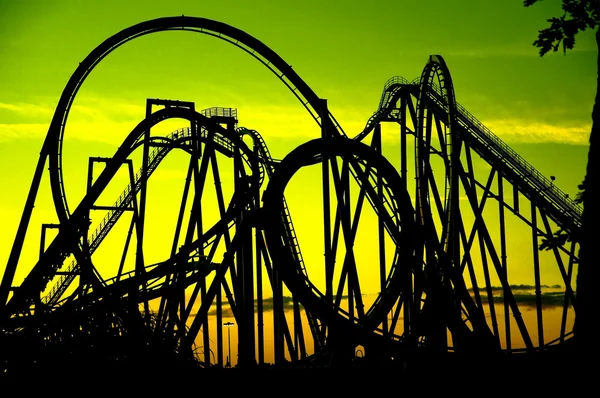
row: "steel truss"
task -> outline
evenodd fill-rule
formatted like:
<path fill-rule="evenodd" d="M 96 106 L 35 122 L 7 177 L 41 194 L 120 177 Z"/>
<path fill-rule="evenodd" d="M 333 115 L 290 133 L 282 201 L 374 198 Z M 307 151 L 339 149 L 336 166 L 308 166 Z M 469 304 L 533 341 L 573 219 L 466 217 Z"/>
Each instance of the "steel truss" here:
<path fill-rule="evenodd" d="M 144 22 L 127 29 L 106 40 L 83 61 L 66 86 L 49 129 L 11 254 L 0 287 L 3 367 L 8 371 L 25 370 L 54 360 L 68 362 L 86 356 L 107 364 L 123 359 L 145 361 L 159 351 L 161 360 L 183 366 L 215 367 L 291 366 L 343 366 L 365 364 L 409 366 L 421 354 L 531 355 L 569 347 L 575 308 L 574 277 L 576 273 L 578 242 L 568 242 L 544 253 L 538 250 L 541 239 L 552 239 L 555 230 L 575 231 L 581 224 L 581 209 L 456 102 L 452 80 L 442 56 L 431 56 L 419 79 L 392 78 L 385 84 L 379 106 L 361 133 L 350 139 L 328 111 L 327 102 L 319 98 L 283 60 L 261 42 L 230 26 L 201 18 L 175 17 Z M 86 195 L 70 213 L 62 176 L 62 147 L 65 123 L 76 92 L 95 65 L 116 47 L 136 37 L 157 31 L 182 28 L 215 36 L 237 45 L 268 66 L 290 89 L 319 124 L 322 137 L 299 146 L 280 161 L 274 160 L 259 132 L 239 126 L 235 108 L 209 108 L 197 113 L 194 102 L 148 99 L 146 115 L 111 158 L 90 157 Z M 145 256 L 148 189 L 153 173 L 173 150 L 183 151 L 189 158 L 174 234 L 163 238 L 171 244 L 169 257 L 150 265 Z M 291 219 L 302 216 L 285 199 L 285 189 L 302 168 L 321 169 L 311 195 L 322 195 L 322 207 L 313 213 L 324 222 L 308 232 L 323 238 L 323 263 L 305 261 L 299 242 L 306 241 Z M 20 286 L 12 286 L 46 160 L 50 160 L 50 181 L 59 224 L 42 224 L 40 258 Z M 122 252 L 114 261 L 112 274 L 101 271 L 94 254 L 119 220 L 129 222 Z M 125 167 L 129 183 L 111 207 L 97 201 L 121 168 Z M 511 234 L 516 222 L 529 233 L 518 242 L 529 249 L 532 258 L 514 263 Z M 188 120 L 190 125 L 163 137 L 150 133 L 157 124 L 172 117 Z M 544 312 L 549 296 L 560 311 L 560 331 L 546 331 Z M 399 142 L 399 165 L 391 164 L 383 137 L 391 125 Z M 529 274 L 533 282 L 529 287 L 511 285 L 512 272 Z M 231 359 L 229 326 L 234 318 L 237 360 Z M 553 267 L 561 282 L 551 289 L 542 280 Z M 359 242 L 366 238 L 360 231 L 371 222 L 367 260 Z M 56 236 L 45 249 L 46 229 L 57 229 Z M 141 152 L 141 168 L 135 173 L 132 154 Z M 377 285 L 376 297 L 366 301 L 365 291 Z M 105 164 L 98 178 L 93 179 L 95 163 Z M 533 299 L 524 301 L 522 289 L 533 289 Z M 233 178 L 222 179 L 223 168 L 231 169 Z M 523 312 L 534 310 L 534 321 L 524 319 Z M 94 225 L 97 212 L 104 212 L 104 217 Z"/>

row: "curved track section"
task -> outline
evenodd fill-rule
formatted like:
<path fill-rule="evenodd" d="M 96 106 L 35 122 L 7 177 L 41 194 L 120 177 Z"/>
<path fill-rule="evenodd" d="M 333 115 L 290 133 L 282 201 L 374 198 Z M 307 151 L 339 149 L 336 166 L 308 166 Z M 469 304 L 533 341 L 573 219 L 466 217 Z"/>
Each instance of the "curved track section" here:
<path fill-rule="evenodd" d="M 454 226 L 453 218 L 458 209 L 457 175 L 454 166 L 460 153 L 456 124 L 456 103 L 453 85 L 447 66 L 441 57 L 432 56 L 423 71 L 420 82 L 420 93 L 418 105 L 418 111 L 417 144 L 415 154 L 417 165 L 416 170 L 418 211 L 421 225 L 430 225 L 431 221 L 424 218 L 430 217 L 431 209 L 430 199 L 427 188 L 432 173 L 429 158 L 432 151 L 429 145 L 432 139 L 432 117 L 426 113 L 430 108 L 428 94 L 432 89 L 435 80 L 437 80 L 441 92 L 442 100 L 441 106 L 447 110 L 446 131 L 442 139 L 442 150 L 445 161 L 445 197 L 443 201 L 443 230 L 440 243 L 444 246 L 444 250 L 448 253 L 450 244 L 449 237 Z"/>
<path fill-rule="evenodd" d="M 299 267 L 302 272 L 306 273 L 306 269 L 296 234 L 294 230 L 292 219 L 286 202 L 284 197 L 282 197 L 282 216 L 287 246 L 293 248 L 293 256 Z M 260 156 L 260 162 L 264 167 L 266 169 L 269 180 L 272 179 L 275 172 L 276 165 L 264 140 L 257 131 L 242 127 L 237 130 L 242 135 L 249 135 L 259 150 Z M 261 184 L 264 177 L 261 172 Z"/>
<path fill-rule="evenodd" d="M 407 90 L 414 91 L 414 86 L 419 83 L 419 79 L 416 79 L 411 82 L 404 78 L 399 76 L 391 78 L 385 83 L 380 101 L 377 109 L 367 122 L 363 130 L 357 135 L 353 139 L 361 141 L 372 132 L 376 125 L 386 120 L 397 120 L 398 115 L 391 115 L 396 110 L 395 105 L 399 98 L 403 95 L 402 91 Z"/>
<path fill-rule="evenodd" d="M 62 175 L 62 163 L 61 156 L 64 131 L 70 109 L 77 93 L 87 77 L 98 63 L 114 50 L 129 41 L 142 36 L 156 32 L 172 30 L 185 30 L 197 32 L 213 36 L 231 43 L 242 49 L 260 61 L 274 73 L 292 92 L 320 125 L 321 101 L 308 85 L 298 76 L 291 66 L 282 60 L 275 52 L 258 40 L 245 32 L 224 23 L 204 18 L 182 16 L 161 18 L 140 23 L 125 29 L 107 39 L 95 49 L 82 61 L 69 80 L 60 98 L 49 128 L 45 147 L 50 158 L 50 175 L 52 187 L 52 192 L 59 221 L 64 222 L 69 216 L 69 212 Z M 326 122 L 331 134 L 343 134 L 343 132 L 330 114 Z"/>
<path fill-rule="evenodd" d="M 401 78 L 392 78 L 385 85 L 378 110 L 366 125 L 363 138 L 383 121 L 401 124 L 401 175 L 415 174 L 415 204 L 422 248 L 423 267 L 412 288 L 417 299 L 412 314 L 422 312 L 409 322 L 429 344 L 441 350 L 456 350 L 469 341 L 480 340 L 488 350 L 501 345 L 506 352 L 541 351 L 570 339 L 569 323 L 573 320 L 575 299 L 573 281 L 574 266 L 577 262 L 576 242 L 566 243 L 552 249 L 550 257 L 539 253 L 540 239 L 552 240 L 555 229 L 576 230 L 580 224 L 582 210 L 562 192 L 456 102 L 449 70 L 441 56 L 431 56 L 420 79 L 411 81 Z M 531 235 L 531 259 L 527 261 L 509 261 L 516 237 L 510 235 L 517 223 L 522 223 Z M 550 321 L 546 308 L 561 308 L 562 320 L 545 334 L 543 325 Z M 510 275 L 522 275 L 524 267 L 529 267 L 530 282 L 522 285 L 512 285 Z M 407 172 L 407 145 L 414 135 L 415 167 Z M 548 297 L 564 296 L 564 302 L 558 304 Z M 542 283 L 552 277 L 559 282 L 551 286 Z M 487 181 L 475 177 L 488 171 Z M 525 302 L 528 289 L 536 291 Z M 492 201 L 500 203 L 496 209 L 488 203 Z M 520 258 L 523 252 L 515 252 L 512 257 Z M 542 275 L 542 266 L 550 276 Z M 471 153 L 479 155 L 481 160 L 475 159 Z M 536 313 L 534 318 L 525 312 Z M 511 196 L 506 192 L 511 187 Z"/>
<path fill-rule="evenodd" d="M 192 147 L 192 142 L 204 142 L 210 139 L 216 151 L 232 157 L 235 152 L 235 144 L 227 137 L 218 132 L 210 134 L 203 128 L 197 138 L 189 127 L 172 132 L 167 137 L 151 137 L 151 141 L 160 146 L 154 146 L 149 155 L 148 166 L 145 176 L 143 167 L 139 169 L 135 176 L 133 187 L 130 183 L 124 190 L 112 207 L 114 210 L 109 211 L 96 228 L 88 240 L 89 255 L 91 256 L 110 232 L 112 228 L 127 209 L 131 208 L 135 196 L 140 192 L 143 180 L 148 180 L 169 152 L 176 147 L 190 151 Z M 79 264 L 74 259 L 55 285 L 42 300 L 47 306 L 54 306 L 79 273 Z M 258 184 L 262 184 L 262 177 Z"/>
<path fill-rule="evenodd" d="M 402 185 L 396 172 L 390 164 L 367 146 L 358 142 L 339 137 L 335 138 L 314 140 L 300 146 L 283 159 L 263 196 L 265 224 L 265 234 L 270 252 L 281 268 L 284 280 L 289 288 L 301 301 L 308 310 L 314 313 L 327 324 L 334 324 L 342 318 L 353 322 L 361 329 L 372 331 L 381 323 L 401 292 L 402 279 L 408 277 L 414 265 L 414 214 L 407 192 L 400 190 Z M 363 314 L 357 314 L 356 318 L 350 313 L 343 310 L 338 303 L 334 304 L 329 293 L 321 291 L 301 272 L 294 258 L 292 248 L 285 244 L 285 231 L 280 220 L 284 204 L 282 200 L 285 187 L 296 172 L 301 168 L 322 162 L 323 152 L 334 158 L 340 157 L 351 164 L 358 180 L 363 183 L 364 193 L 373 204 L 397 248 L 397 255 L 381 293 L 375 304 Z M 382 197 L 376 193 L 373 184 L 379 179 L 386 194 Z M 347 240 L 351 242 L 350 231 L 346 224 L 344 233 Z M 344 279 L 339 281 L 338 289 L 345 283 Z M 351 252 L 346 258 L 353 257 Z M 361 291 L 357 285 L 356 292 Z"/>
<path fill-rule="evenodd" d="M 60 324 L 73 310 L 90 329 L 121 322 L 115 333 L 149 324 L 185 353 L 202 340 L 205 365 L 216 363 L 209 354 L 215 338 L 219 366 L 223 366 L 223 324 L 223 307 L 227 305 L 237 324 L 240 365 L 264 364 L 264 290 L 272 292 L 274 363 L 301 363 L 310 356 L 310 342 L 316 359 L 325 352 L 347 365 L 361 344 L 370 357 L 387 362 L 412 350 L 441 353 L 538 352 L 569 341 L 568 320 L 574 315 L 574 278 L 577 242 L 555 248 L 544 260 L 559 270 L 552 276 L 561 283 L 551 303 L 542 293 L 542 268 L 538 247 L 540 238 L 552 236 L 554 226 L 573 231 L 581 225 L 581 209 L 457 103 L 449 70 L 442 56 L 431 55 L 419 79 L 390 78 L 384 87 L 378 107 L 359 134 L 349 139 L 321 99 L 274 51 L 247 33 L 223 23 L 207 19 L 183 16 L 154 19 L 126 28 L 104 41 L 83 60 L 66 85 L 53 116 L 0 290 L 2 297 L 12 296 L 2 311 L 2 327 L 6 335 L 41 336 L 46 332 L 61 341 L 75 324 L 63 328 Z M 74 98 L 93 69 L 114 50 L 133 39 L 156 32 L 177 30 L 193 31 L 215 37 L 237 46 L 271 70 L 290 90 L 322 128 L 323 137 L 298 146 L 279 163 L 273 160 L 265 141 L 257 131 L 237 127 L 237 114 L 224 126 L 186 107 L 167 107 L 146 117 L 127 137 L 73 212 L 69 210 L 62 174 L 62 148 L 66 123 Z M 164 261 L 147 266 L 143 258 L 144 216 L 131 222 L 130 232 L 138 227 L 136 268 L 104 280 L 95 269 L 91 257 L 126 209 L 134 208 L 138 195 L 145 204 L 145 184 L 172 148 L 181 148 L 191 155 L 171 252 Z M 13 289 L 12 281 L 47 157 L 52 195 L 60 225 L 58 233 L 19 288 Z M 306 266 L 288 203 L 283 193 L 302 168 L 320 167 L 321 186 L 310 191 L 322 193 L 322 214 L 310 207 L 324 223 L 309 223 L 308 232 L 324 240 L 324 258 Z M 519 286 L 512 285 L 506 217 L 510 213 L 531 230 L 531 271 L 535 320 L 526 322 L 523 308 L 532 303 L 519 302 Z M 143 146 L 146 164 L 134 177 L 131 167 L 131 182 L 88 240 L 89 213 L 102 193 L 134 151 Z M 383 155 L 381 122 L 401 123 L 401 163 L 399 172 Z M 226 207 L 215 151 L 233 159 L 233 195 Z M 187 119 L 193 127 L 164 137 L 149 137 L 150 128 L 169 118 Z M 206 230 L 204 223 L 203 189 L 211 177 L 214 183 L 217 221 Z M 562 309 L 559 338 L 544 337 L 543 311 L 549 304 Z M 477 179 L 471 152 L 480 155 L 489 174 L 484 184 Z M 407 139 L 414 140 L 414 180 L 407 169 Z M 82 276 L 79 292 L 61 300 L 76 275 Z M 42 304 L 39 296 L 61 271 L 63 275 Z M 192 208 L 184 239 L 182 222 L 189 203 Z M 222 263 L 213 262 L 218 244 L 224 242 Z M 367 257 L 359 250 L 360 236 L 368 236 Z M 503 193 L 506 181 L 513 185 L 513 202 Z M 371 304 L 362 299 L 367 286 L 375 292 Z M 148 300 L 161 300 L 156 313 L 149 311 Z M 308 318 L 312 341 L 304 335 L 304 317 Z M 530 206 L 525 212 L 519 207 L 524 197 Z M 498 202 L 491 215 L 488 197 Z M 245 136 L 252 138 L 253 152 L 243 140 Z M 366 235 L 359 235 L 359 225 L 368 225 Z M 72 255 L 76 260 L 67 267 L 62 264 Z M 524 348 L 514 348 L 513 336 Z M 373 133 L 371 147 L 364 142 Z M 131 306 L 124 313 L 119 305 Z M 287 288 L 293 297 L 283 296 Z"/>
<path fill-rule="evenodd" d="M 35 296 L 43 292 L 48 282 L 55 274 L 72 248 L 77 252 L 78 242 L 80 236 L 79 227 L 86 218 L 86 214 L 93 205 L 128 156 L 137 146 L 145 131 L 162 121 L 171 118 L 181 118 L 208 128 L 228 137 L 231 142 L 235 142 L 242 152 L 254 171 L 258 166 L 256 160 L 248 148 L 237 135 L 232 135 L 219 125 L 199 113 L 183 108 L 167 108 L 154 113 L 144 120 L 130 133 L 96 181 L 88 193 L 82 200 L 69 219 L 61 223 L 61 229 L 44 254 L 43 258 L 36 264 L 6 306 L 4 315 L 9 315 L 17 313 L 29 306 Z M 258 176 L 254 175 L 252 182 L 255 190 L 258 185 Z"/>

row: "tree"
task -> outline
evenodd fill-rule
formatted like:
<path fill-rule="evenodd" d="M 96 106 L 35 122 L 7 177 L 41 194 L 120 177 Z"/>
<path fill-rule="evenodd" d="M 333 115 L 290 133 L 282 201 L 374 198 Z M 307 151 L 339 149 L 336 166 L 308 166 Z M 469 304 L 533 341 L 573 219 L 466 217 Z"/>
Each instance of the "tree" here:
<path fill-rule="evenodd" d="M 579 200 L 583 205 L 582 225 L 580 231 L 561 231 L 556 238 L 564 240 L 567 234 L 575 235 L 580 244 L 578 272 L 576 282 L 576 313 L 574 331 L 575 346 L 578 354 L 588 354 L 597 358 L 597 351 L 594 339 L 597 310 L 600 309 L 598 295 L 594 295 L 594 285 L 599 282 L 598 275 L 598 246 L 600 242 L 600 223 L 598 207 L 599 168 L 600 110 L 600 50 L 597 60 L 598 76 L 595 100 L 592 111 L 592 126 L 589 138 L 589 146 L 586 173 L 580 188 Z M 562 0 L 563 16 L 548 19 L 550 26 L 539 31 L 538 38 L 532 44 L 539 48 L 539 55 L 543 56 L 552 50 L 557 52 L 561 45 L 564 53 L 575 46 L 575 38 L 578 33 L 587 30 L 595 30 L 595 36 L 598 49 L 600 49 L 600 0 Z M 541 0 L 524 0 L 524 6 L 528 7 Z"/>

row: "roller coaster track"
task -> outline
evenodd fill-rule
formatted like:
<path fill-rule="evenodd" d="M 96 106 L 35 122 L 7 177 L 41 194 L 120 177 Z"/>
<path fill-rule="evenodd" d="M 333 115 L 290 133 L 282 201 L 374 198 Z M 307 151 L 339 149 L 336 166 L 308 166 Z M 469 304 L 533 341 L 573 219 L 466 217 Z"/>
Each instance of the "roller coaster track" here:
<path fill-rule="evenodd" d="M 457 103 L 457 113 L 461 137 L 469 142 L 473 148 L 480 156 L 498 167 L 502 167 L 507 176 L 511 176 L 515 183 L 528 197 L 546 210 L 548 214 L 559 226 L 572 231 L 581 227 L 582 208 L 511 148 L 492 132 L 462 106 Z M 426 92 L 439 112 L 447 113 L 447 108 L 441 99 L 440 91 L 438 85 L 433 85 L 434 90 Z"/>
<path fill-rule="evenodd" d="M 392 188 L 385 180 L 377 181 L 377 176 L 368 171 L 371 167 L 361 159 L 352 155 L 354 166 L 349 168 L 354 180 L 365 187 L 365 196 L 377 214 L 381 215 L 391 221 L 384 224 L 396 244 L 400 245 L 396 229 L 400 225 L 399 214 L 400 214 Z M 305 286 L 309 287 L 310 292 L 322 300 L 326 300 L 321 292 L 311 283 L 307 272 L 286 200 L 284 195 L 281 196 L 281 204 L 283 233 L 282 237 L 286 247 L 291 250 L 292 261 L 299 266 L 298 272 L 303 275 Z M 265 142 L 260 134 L 254 130 L 250 130 L 243 127 L 237 130 L 242 134 L 250 135 L 258 147 L 262 158 L 260 163 L 266 165 L 267 175 L 271 179 L 275 173 L 275 162 L 272 158 Z M 383 298 L 381 294 L 372 305 L 367 317 L 371 316 L 381 306 Z M 317 336 L 316 320 L 308 310 L 307 315 L 313 336 Z M 394 253 L 394 264 L 398 264 L 401 257 L 397 249 Z M 342 317 L 349 318 L 349 312 L 338 308 L 338 312 Z M 311 161 L 322 162 L 322 156 L 318 155 Z M 396 270 L 395 265 L 391 270 L 390 279 L 394 277 Z M 378 185 L 383 194 L 379 196 L 376 192 Z M 361 169 L 368 173 L 356 172 Z"/>
<path fill-rule="evenodd" d="M 363 130 L 356 136 L 353 139 L 360 141 L 366 137 L 373 129 L 381 121 L 391 117 L 391 114 L 394 109 L 397 99 L 401 94 L 401 90 L 414 88 L 419 79 L 416 79 L 411 82 L 404 78 L 399 76 L 390 78 L 385 84 L 377 109 L 368 120 Z"/>
<path fill-rule="evenodd" d="M 125 29 L 110 37 L 93 50 L 79 65 L 70 78 L 61 96 L 48 130 L 34 176 L 34 181 L 26 201 L 26 209 L 20 223 L 15 241 L 23 242 L 30 219 L 30 210 L 33 208 L 45 162 L 49 160 L 49 166 L 52 194 L 59 222 L 66 222 L 71 216 L 65 191 L 63 175 L 62 156 L 63 137 L 70 109 L 78 91 L 94 68 L 113 51 L 127 42 L 141 36 L 161 31 L 182 30 L 197 32 L 223 40 L 241 49 L 259 61 L 279 78 L 319 125 L 334 135 L 345 135 L 342 128 L 318 96 L 280 56 L 260 41 L 245 32 L 224 23 L 204 18 L 181 16 L 159 18 L 143 22 Z M 23 244 L 19 243 L 12 248 L 5 274 L 0 285 L 0 302 L 6 302 Z"/>
<path fill-rule="evenodd" d="M 133 187 L 129 184 L 116 201 L 112 207 L 114 209 L 108 212 L 99 224 L 88 240 L 90 255 L 94 253 L 120 217 L 126 210 L 131 208 L 133 200 L 141 188 L 143 179 L 149 179 L 164 158 L 174 147 L 170 145 L 160 146 L 154 146 L 149 154 L 147 173 L 142 177 L 143 168 L 139 169 L 135 176 L 135 182 Z M 68 288 L 78 274 L 79 269 L 79 265 L 74 259 L 67 268 L 65 272 L 42 301 L 49 306 L 55 306 L 59 300 Z M 184 140 L 192 138 L 192 131 L 189 127 L 174 131 L 167 136 L 165 140 L 172 141 Z M 233 145 L 217 135 L 212 135 L 212 139 L 220 146 L 223 153 L 233 154 L 234 150 Z M 199 138 L 208 139 L 208 134 L 205 129 L 201 129 Z"/>
<path fill-rule="evenodd" d="M 457 117 L 460 127 L 459 133 L 461 137 L 469 142 L 477 153 L 485 160 L 504 169 L 508 176 L 522 189 L 523 193 L 544 207 L 553 220 L 562 227 L 568 230 L 575 230 L 581 227 L 582 208 L 578 204 L 544 176 L 461 105 L 457 103 Z M 362 139 L 371 132 L 375 125 L 383 120 L 392 116 L 395 104 L 403 89 L 407 89 L 413 94 L 418 87 L 420 79 L 416 78 L 410 81 L 402 77 L 397 76 L 389 79 L 385 84 L 377 110 L 368 121 L 364 129 L 355 139 Z M 442 98 L 441 89 L 433 83 L 432 90 L 427 90 L 427 95 L 440 115 L 447 116 L 448 108 Z"/>
<path fill-rule="evenodd" d="M 124 212 L 131 207 L 134 198 L 141 189 L 143 168 L 140 168 L 136 174 L 134 188 L 129 184 L 116 201 L 112 207 L 114 210 L 109 211 L 96 228 L 88 240 L 89 248 L 89 255 L 93 254 Z M 57 282 L 41 301 L 48 306 L 55 306 L 79 273 L 79 265 L 74 259 Z M 242 127 L 237 130 L 240 135 L 249 134 L 259 149 L 261 169 L 259 186 L 263 184 L 265 168 L 267 175 L 270 179 L 275 171 L 275 162 L 271 156 L 268 148 L 262 136 L 255 130 L 250 130 Z M 284 206 L 282 215 L 286 241 L 293 249 L 294 259 L 308 278 L 299 244 L 288 207 L 284 200 Z M 149 179 L 161 162 L 174 147 L 170 145 L 154 146 L 149 154 L 147 174 L 145 178 Z M 174 141 L 192 138 L 191 128 L 184 128 L 173 132 L 165 138 L 160 137 L 161 140 Z M 234 153 L 234 148 L 230 143 L 213 134 L 214 141 L 221 146 L 221 152 Z M 206 139 L 208 134 L 202 128 L 200 137 Z M 311 317 L 311 327 L 315 330 L 316 320 Z M 102 283 L 111 283 L 110 279 Z M 188 280 L 189 276 L 184 279 Z"/>
<path fill-rule="evenodd" d="M 299 244 L 294 228 L 291 216 L 285 198 L 283 198 L 283 209 L 282 216 L 285 233 L 285 239 L 293 249 L 294 260 L 298 263 L 302 272 L 306 275 L 306 267 L 301 252 Z M 242 127 L 237 130 L 241 134 L 247 134 L 252 137 L 254 142 L 259 148 L 262 159 L 260 163 L 264 164 L 267 171 L 267 176 L 271 179 L 275 171 L 275 167 L 276 163 L 271 156 L 268 148 L 262 136 L 256 131 Z"/>
<path fill-rule="evenodd" d="M 134 25 L 108 38 L 87 56 L 68 81 L 51 122 L 0 290 L 6 324 L 31 325 L 30 331 L 38 333 L 38 319 L 74 309 L 86 311 L 105 298 L 114 297 L 116 306 L 127 301 L 146 300 L 144 314 L 151 314 L 147 300 L 161 297 L 159 332 L 176 332 L 184 350 L 200 338 L 209 349 L 216 331 L 221 367 L 223 326 L 222 316 L 233 316 L 238 325 L 238 363 L 251 364 L 257 351 L 264 355 L 262 275 L 264 264 L 272 283 L 275 362 L 285 363 L 285 343 L 293 361 L 306 354 L 302 322 L 308 320 L 317 356 L 341 352 L 345 358 L 360 345 L 387 359 L 419 347 L 447 352 L 469 351 L 473 346 L 488 353 L 500 351 L 503 331 L 508 353 L 520 351 L 518 347 L 511 348 L 511 311 L 527 352 L 564 342 L 573 333 L 566 331 L 568 311 L 574 310 L 572 273 L 577 242 L 572 242 L 567 272 L 559 253 L 555 255 L 565 288 L 560 338 L 553 339 L 543 335 L 540 269 L 537 253 L 539 236 L 553 234 L 545 218 L 546 214 L 561 228 L 571 231 L 581 228 L 581 208 L 454 100 L 453 82 L 442 56 L 432 56 L 419 79 L 391 78 L 385 83 L 378 107 L 359 134 L 349 138 L 327 108 L 327 104 L 271 49 L 245 32 L 215 21 L 181 16 L 157 19 Z M 76 93 L 97 64 L 113 50 L 133 39 L 153 32 L 185 29 L 219 38 L 249 53 L 282 81 L 321 128 L 322 137 L 298 146 L 281 161 L 273 159 L 263 138 L 256 130 L 224 128 L 205 114 L 196 113 L 193 106 L 167 107 L 147 116 L 127 137 L 71 215 L 69 210 L 62 173 L 62 150 L 66 121 Z M 187 142 L 201 139 L 229 157 L 241 154 L 253 173 L 236 163 L 233 196 L 225 213 L 216 157 L 189 150 L 193 160 L 187 172 L 197 188 L 206 182 L 208 167 L 212 168 L 221 219 L 204 234 L 202 196 L 197 190 L 184 244 L 165 262 L 144 267 L 145 272 L 130 271 L 105 280 L 97 274 L 102 287 L 63 299 L 73 282 L 125 212 L 137 209 L 137 195 L 141 193 L 140 223 L 134 225 L 143 229 L 145 213 L 145 185 L 172 148 L 189 149 Z M 301 167 L 322 165 L 324 255 L 325 293 L 319 290 L 320 279 L 310 280 L 284 191 L 287 183 Z M 504 215 L 505 206 L 531 227 L 533 255 L 535 282 L 538 347 L 534 347 L 509 284 Z M 11 286 L 43 171 L 47 160 L 53 199 L 60 225 L 59 232 L 19 287 Z M 414 202 L 406 188 L 406 141 L 401 142 L 401 173 L 385 158 L 374 140 L 372 147 L 361 142 L 382 122 L 402 123 L 401 134 L 415 136 L 417 198 Z M 91 234 L 81 233 L 81 222 L 87 222 L 98 198 L 134 150 L 144 144 L 145 167 L 139 170 Z M 377 218 L 377 232 L 369 235 L 368 259 L 354 257 L 362 204 L 368 201 Z M 471 173 L 470 148 L 492 167 L 486 188 L 463 170 L 460 156 L 463 149 Z M 186 119 L 199 129 L 180 129 L 164 137 L 143 138 L 153 125 L 170 118 Z M 502 180 L 511 182 L 517 201 L 521 192 L 532 204 L 530 220 L 503 201 Z M 482 214 L 487 196 L 499 199 L 500 236 L 491 238 Z M 173 242 L 180 243 L 191 179 L 187 178 Z M 283 307 L 283 285 L 291 293 L 294 304 L 293 339 Z M 500 332 L 493 308 L 504 303 L 505 330 Z M 367 286 L 378 294 L 368 311 L 362 298 Z M 226 246 L 222 264 L 212 261 L 223 237 Z M 480 295 L 475 272 L 484 273 L 486 297 Z M 433 175 L 433 167 L 440 164 L 430 153 L 442 158 L 446 173 Z M 459 189 L 465 188 L 469 201 L 459 208 Z M 359 282 L 359 261 L 361 276 L 370 275 L 375 287 Z M 146 288 L 136 296 L 127 293 L 142 282 Z M 359 187 L 357 201 L 351 194 L 351 178 Z M 540 213 L 547 231 L 537 228 L 536 213 Z M 54 279 L 55 283 L 39 304 L 38 297 Z M 253 140 L 254 154 L 242 139 L 245 134 Z M 216 329 L 209 322 L 210 308 L 215 308 Z M 487 190 L 479 202 L 474 184 Z M 490 188 L 497 171 L 498 195 Z M 475 216 L 470 232 L 464 222 L 468 217 Z M 494 304 L 494 292 L 502 290 L 503 298 Z M 260 206 L 260 188 L 269 179 Z M 67 265 L 64 259 L 71 255 L 77 258 Z M 486 331 L 493 340 L 480 340 Z M 260 316 L 254 322 L 255 302 Z M 405 126 L 411 117 L 414 131 Z M 143 238 L 137 242 L 143 256 Z M 233 239 L 228 230 L 236 225 Z M 487 322 L 488 304 L 492 328 Z M 221 309 L 229 303 L 230 314 Z M 191 296 L 185 290 L 194 284 Z M 275 295 L 282 299 L 277 309 Z M 214 278 L 204 278 L 214 270 Z"/>
<path fill-rule="evenodd" d="M 299 268 L 308 281 L 308 276 L 305 264 L 289 210 L 285 197 L 283 195 L 282 200 L 282 218 L 284 230 L 283 237 L 288 246 L 292 248 L 292 256 L 294 263 L 298 264 Z M 261 158 L 259 163 L 265 167 L 267 176 L 271 179 L 275 172 L 277 162 L 273 159 L 267 146 L 263 138 L 257 131 L 242 127 L 237 130 L 241 135 L 248 134 L 253 140 L 254 144 L 258 147 Z M 314 340 L 319 347 L 322 348 L 322 343 L 319 337 L 319 331 L 318 322 L 310 311 L 306 311 L 310 328 L 313 335 Z M 260 181 L 262 182 L 264 178 L 264 172 L 262 167 L 261 169 Z"/>

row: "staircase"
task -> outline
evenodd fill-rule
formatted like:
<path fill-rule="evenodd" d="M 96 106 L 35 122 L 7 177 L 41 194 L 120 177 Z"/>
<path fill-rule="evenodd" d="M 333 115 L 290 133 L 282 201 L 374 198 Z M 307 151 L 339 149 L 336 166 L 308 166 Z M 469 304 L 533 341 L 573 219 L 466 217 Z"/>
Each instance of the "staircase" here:
<path fill-rule="evenodd" d="M 89 250 L 89 254 L 92 255 L 99 246 L 123 213 L 131 207 L 134 198 L 140 190 L 143 180 L 150 177 L 164 158 L 174 147 L 170 145 L 152 147 L 149 154 L 148 165 L 146 176 L 142 179 L 143 168 L 139 169 L 134 178 L 134 185 L 129 184 L 112 206 L 113 210 L 109 211 L 99 224 L 88 240 Z M 79 265 L 74 259 L 59 279 L 46 296 L 42 298 L 42 302 L 49 306 L 55 306 L 59 300 L 79 273 Z M 169 134 L 166 138 L 171 141 L 175 141 L 192 137 L 192 131 L 189 127 L 177 130 Z M 217 135 L 212 136 L 213 141 L 229 151 L 233 153 L 233 145 L 228 141 Z M 207 138 L 207 131 L 201 128 L 200 137 Z"/>

